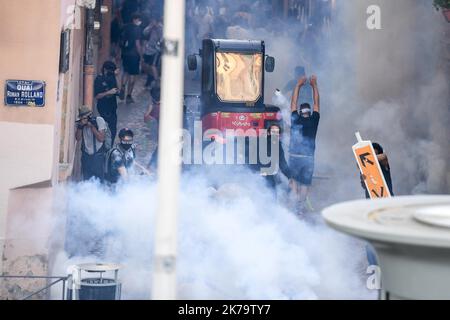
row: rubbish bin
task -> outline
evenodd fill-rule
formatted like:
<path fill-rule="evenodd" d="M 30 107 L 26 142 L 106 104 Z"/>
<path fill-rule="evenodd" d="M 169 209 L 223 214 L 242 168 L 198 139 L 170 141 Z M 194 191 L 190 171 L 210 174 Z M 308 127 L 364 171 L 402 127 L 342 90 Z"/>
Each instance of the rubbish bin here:
<path fill-rule="evenodd" d="M 120 266 L 116 264 L 108 264 L 97 263 L 93 264 L 83 264 L 72 266 L 70 271 L 71 276 L 67 292 L 67 300 L 120 300 L 121 290 L 121 284 L 118 279 L 118 273 Z M 95 273 L 94 277 L 90 276 Z M 112 272 L 115 276 L 111 276 Z"/>

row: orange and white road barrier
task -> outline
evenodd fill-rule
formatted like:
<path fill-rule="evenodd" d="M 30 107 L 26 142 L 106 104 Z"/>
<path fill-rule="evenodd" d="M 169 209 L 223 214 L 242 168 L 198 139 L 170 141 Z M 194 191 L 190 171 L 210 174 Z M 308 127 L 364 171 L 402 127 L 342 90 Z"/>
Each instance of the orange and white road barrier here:
<path fill-rule="evenodd" d="M 371 141 L 363 141 L 359 132 L 355 134 L 358 140 L 358 141 L 352 148 L 359 167 L 360 171 L 366 178 L 364 179 L 366 187 L 369 193 L 371 199 L 384 198 L 390 198 L 391 196 L 389 189 L 387 185 L 374 149 Z"/>

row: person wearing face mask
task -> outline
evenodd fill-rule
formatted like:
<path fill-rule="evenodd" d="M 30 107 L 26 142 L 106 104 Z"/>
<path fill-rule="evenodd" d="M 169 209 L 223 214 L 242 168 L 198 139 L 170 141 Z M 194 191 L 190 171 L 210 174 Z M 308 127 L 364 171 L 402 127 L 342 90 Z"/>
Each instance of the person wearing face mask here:
<path fill-rule="evenodd" d="M 111 141 L 113 145 L 116 136 L 117 128 L 117 96 L 119 91 L 116 78 L 116 65 L 111 61 L 106 61 L 103 65 L 101 74 L 96 77 L 94 84 L 94 92 L 97 103 L 97 110 L 101 117 L 107 122 L 111 132 Z"/>
<path fill-rule="evenodd" d="M 310 84 L 313 90 L 314 109 L 311 115 L 311 106 L 307 103 L 302 103 L 299 111 L 297 107 L 300 89 L 307 83 L 307 79 L 304 75 L 299 79 L 292 96 L 291 105 L 291 127 L 289 167 L 292 171 L 293 178 L 290 183 L 294 194 L 296 203 L 295 208 L 296 214 L 302 215 L 306 207 L 304 205 L 307 199 L 313 176 L 314 166 L 314 157 L 316 145 L 316 138 L 320 117 L 320 101 L 317 81 L 317 77 L 313 75 L 310 80 Z"/>
<path fill-rule="evenodd" d="M 120 142 L 113 148 L 107 153 L 105 167 L 105 180 L 112 184 L 116 183 L 121 179 L 127 180 L 133 167 L 136 155 L 135 152 L 135 147 L 133 143 L 134 134 L 131 129 L 124 128 L 119 131 L 119 136 Z"/>

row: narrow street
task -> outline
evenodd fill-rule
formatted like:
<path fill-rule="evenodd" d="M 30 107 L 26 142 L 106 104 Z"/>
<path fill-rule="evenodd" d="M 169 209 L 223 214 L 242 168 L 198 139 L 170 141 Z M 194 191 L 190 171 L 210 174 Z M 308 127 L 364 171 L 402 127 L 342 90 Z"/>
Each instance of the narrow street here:
<path fill-rule="evenodd" d="M 4 138 L 0 161 L 0 300 L 231 300 L 228 315 L 241 316 L 237 309 L 262 317 L 261 308 L 251 310 L 231 301 L 256 301 L 256 306 L 276 304 L 270 300 L 380 300 L 450 299 L 450 48 L 450 0 L 237 0 L 0 0 L 0 132 Z M 204 304 L 198 309 L 185 302 L 164 306 L 165 318 L 172 314 L 191 319 L 219 315 L 220 310 Z M 136 82 L 131 95 L 121 86 L 122 76 Z M 155 91 L 146 86 L 147 73 L 157 80 Z M 110 139 L 107 123 L 116 126 L 115 142 Z M 277 318 L 275 309 L 264 318 Z M 183 114 L 183 136 L 178 134 Z M 160 310 L 150 308 L 151 317 Z M 160 165 L 155 172 L 156 154 Z M 153 103 L 156 107 L 145 117 Z"/>
<path fill-rule="evenodd" d="M 140 75 L 136 82 L 133 94 L 133 98 L 136 103 L 126 105 L 125 100 L 122 101 L 118 99 L 118 108 L 117 112 L 118 120 L 118 131 L 122 128 L 126 127 L 130 129 L 134 132 L 134 141 L 136 145 L 136 158 L 138 163 L 144 166 L 148 164 L 149 160 L 157 145 L 157 128 L 156 123 L 153 119 L 148 123 L 144 123 L 144 115 L 147 110 L 150 100 L 150 95 L 149 90 L 144 87 L 146 79 L 146 75 Z"/>

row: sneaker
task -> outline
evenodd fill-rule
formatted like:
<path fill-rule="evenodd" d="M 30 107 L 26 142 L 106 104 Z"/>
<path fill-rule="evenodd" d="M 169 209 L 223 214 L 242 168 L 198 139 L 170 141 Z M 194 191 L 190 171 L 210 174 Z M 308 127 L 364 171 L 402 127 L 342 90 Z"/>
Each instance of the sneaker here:
<path fill-rule="evenodd" d="M 304 203 L 302 202 L 297 202 L 294 207 L 294 212 L 295 216 L 303 220 L 305 215 L 305 211 Z"/>
<path fill-rule="evenodd" d="M 149 75 L 148 75 L 146 80 L 145 87 L 146 88 L 148 88 L 148 90 L 151 86 L 153 82 L 153 76 Z"/>
<path fill-rule="evenodd" d="M 119 98 L 120 100 L 124 100 L 125 96 L 125 92 L 124 89 L 121 89 L 119 93 Z"/>
<path fill-rule="evenodd" d="M 133 96 L 129 95 L 126 97 L 126 104 L 130 104 L 135 103 L 135 102 L 132 97 Z"/>
<path fill-rule="evenodd" d="M 309 197 L 307 197 L 305 203 L 305 207 L 309 212 L 313 212 L 315 211 L 313 206 L 312 205 L 311 201 Z"/>

